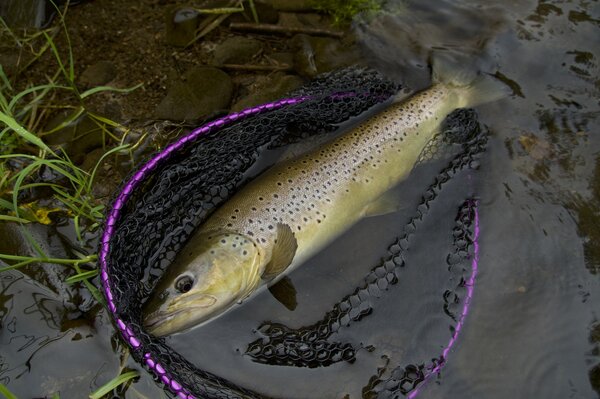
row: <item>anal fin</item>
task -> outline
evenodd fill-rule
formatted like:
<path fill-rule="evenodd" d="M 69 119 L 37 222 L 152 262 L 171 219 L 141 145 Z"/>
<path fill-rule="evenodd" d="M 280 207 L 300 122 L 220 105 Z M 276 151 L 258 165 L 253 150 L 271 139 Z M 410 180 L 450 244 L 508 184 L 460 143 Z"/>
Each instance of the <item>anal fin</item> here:
<path fill-rule="evenodd" d="M 285 276 L 275 284 L 269 287 L 269 290 L 275 299 L 276 299 L 288 309 L 288 310 L 293 311 L 297 306 L 297 292 L 289 277 Z"/>

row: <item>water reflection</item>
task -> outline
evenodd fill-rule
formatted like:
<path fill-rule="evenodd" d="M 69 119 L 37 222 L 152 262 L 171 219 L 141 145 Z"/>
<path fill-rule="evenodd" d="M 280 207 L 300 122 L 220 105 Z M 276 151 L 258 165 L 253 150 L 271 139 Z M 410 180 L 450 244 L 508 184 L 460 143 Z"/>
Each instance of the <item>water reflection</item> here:
<path fill-rule="evenodd" d="M 478 57 L 475 64 L 508 83 L 515 96 L 480 109 L 480 119 L 490 126 L 492 138 L 481 168 L 481 270 L 470 316 L 448 364 L 422 394 L 424 398 L 591 398 L 600 394 L 600 281 L 600 156 L 598 99 L 600 94 L 598 32 L 600 10 L 597 1 L 511 1 L 491 3 L 483 0 L 475 2 L 448 2 L 389 1 L 383 16 L 356 25 L 358 38 L 371 64 L 419 89 L 429 82 L 428 60 L 432 49 Z M 189 358 L 230 378 L 265 386 L 268 381 L 280 381 L 265 388 L 272 396 L 352 398 L 363 397 L 363 388 L 399 362 L 418 364 L 429 354 L 439 352 L 439 337 L 447 338 L 448 331 L 430 327 L 438 322 L 428 298 L 440 298 L 444 291 L 434 284 L 440 273 L 431 272 L 446 259 L 436 259 L 431 248 L 448 244 L 430 233 L 452 225 L 446 218 L 458 207 L 456 194 L 441 202 L 438 221 L 418 238 L 421 246 L 413 258 L 423 266 L 408 269 L 398 295 L 372 315 L 373 325 L 358 323 L 338 337 L 341 341 L 363 343 L 354 364 L 340 364 L 333 368 L 300 372 L 250 363 L 242 356 L 247 344 L 257 338 L 250 329 L 268 319 L 298 326 L 330 309 L 364 274 L 365 270 L 348 270 L 347 264 L 371 265 L 379 260 L 388 240 L 409 216 L 401 212 L 390 219 L 367 220 L 293 276 L 298 293 L 298 309 L 291 314 L 266 294 L 256 298 L 207 328 L 169 339 L 175 347 L 190 354 Z M 27 282 L 19 272 L 0 274 L 0 380 L 20 392 L 33 392 L 27 381 L 34 375 L 44 382 L 33 394 L 41 397 L 60 390 L 63 397 L 77 397 L 95 381 L 105 382 L 119 371 L 118 347 L 112 339 L 113 329 L 103 311 L 92 313 L 93 320 L 82 320 L 66 310 L 62 298 L 78 298 L 78 294 L 56 285 L 38 270 L 30 270 L 37 283 Z M 162 394 L 147 376 L 133 386 L 153 398 Z M 407 187 L 406 198 L 417 198 L 423 187 L 414 181 L 414 187 Z M 354 388 L 354 395 L 341 388 L 324 394 L 319 384 Z M 229 367 L 218 368 L 225 357 L 232 361 Z M 400 321 L 396 312 L 400 305 L 406 312 Z M 347 247 L 343 242 L 363 242 L 362 246 Z M 309 387 L 306 381 L 319 382 Z"/>

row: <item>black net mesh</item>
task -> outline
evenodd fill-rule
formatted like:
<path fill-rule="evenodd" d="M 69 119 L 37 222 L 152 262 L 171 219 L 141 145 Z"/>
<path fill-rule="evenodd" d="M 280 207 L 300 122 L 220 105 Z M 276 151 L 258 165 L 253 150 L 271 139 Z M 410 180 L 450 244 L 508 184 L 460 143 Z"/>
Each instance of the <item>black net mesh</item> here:
<path fill-rule="evenodd" d="M 137 182 L 134 190 L 122 200 L 123 193 L 128 191 L 127 184 L 115 201 L 113 209 L 121 209 L 118 218 L 108 220 L 101 255 L 103 278 L 112 316 L 125 339 L 132 348 L 134 358 L 149 369 L 158 381 L 162 381 L 171 393 L 182 398 L 255 398 L 264 397 L 195 366 L 168 346 L 164 340 L 148 335 L 142 328 L 141 307 L 157 280 L 185 242 L 214 209 L 231 196 L 247 179 L 247 172 L 266 148 L 292 142 L 308 135 L 334 130 L 338 124 L 386 100 L 400 88 L 373 71 L 361 69 L 348 69 L 325 75 L 292 94 L 298 101 L 280 107 L 266 108 L 249 116 L 242 113 L 236 121 L 222 126 L 217 124 L 204 135 L 157 161 L 149 173 L 141 174 L 143 168 L 129 179 Z M 399 272 L 405 265 L 403 254 L 418 223 L 427 215 L 430 201 L 434 200 L 447 182 L 460 170 L 477 167 L 477 158 L 484 148 L 487 136 L 481 132 L 474 112 L 470 110 L 457 110 L 446 119 L 441 133 L 423 153 L 421 157 L 424 161 L 441 151 L 444 140 L 461 143 L 460 150 L 425 192 L 415 214 L 406 225 L 403 233 L 388 249 L 388 257 L 374 268 L 354 291 L 339 302 L 317 322 L 295 330 L 281 324 L 265 323 L 256 330 L 261 337 L 249 345 L 246 354 L 257 362 L 273 365 L 301 367 L 323 367 L 342 361 L 353 362 L 357 349 L 350 344 L 331 340 L 333 334 L 370 314 L 376 300 L 398 281 Z M 363 390 L 365 397 L 396 397 L 413 389 L 423 380 L 431 366 L 412 365 L 380 370 Z M 471 213 L 473 201 L 467 201 L 459 213 L 455 235 L 456 251 L 448 257 L 459 263 L 467 259 L 472 244 Z M 449 291 L 445 295 L 445 312 L 452 317 L 457 300 L 456 293 Z M 440 357 L 433 365 L 444 362 Z"/>
<path fill-rule="evenodd" d="M 308 326 L 293 329 L 279 323 L 265 323 L 257 328 L 257 332 L 261 337 L 249 345 L 245 353 L 255 361 L 264 364 L 300 367 L 324 367 L 340 361 L 354 362 L 357 348 L 348 343 L 330 342 L 328 339 L 342 328 L 361 320 L 372 312 L 376 300 L 396 283 L 405 264 L 404 253 L 408 247 L 410 240 L 418 225 L 428 213 L 430 203 L 436 199 L 446 183 L 451 180 L 456 173 L 466 168 L 477 168 L 478 158 L 483 151 L 487 140 L 487 134 L 482 134 L 475 111 L 468 109 L 459 109 L 450 114 L 443 123 L 441 133 L 432 142 L 442 143 L 445 139 L 462 143 L 462 149 L 438 175 L 430 186 L 426 189 L 414 214 L 404 228 L 402 233 L 388 249 L 386 257 L 366 275 L 363 281 L 354 291 L 339 302 L 317 322 Z M 448 257 L 458 262 L 467 258 L 470 244 L 464 231 L 465 226 L 461 225 L 462 230 L 456 232 L 455 246 L 460 244 L 461 248 Z M 446 304 L 443 310 L 456 321 L 452 306 L 459 303 L 458 296 L 451 291 L 444 294 Z M 426 151 L 431 157 L 440 155 L 432 153 L 432 146 L 427 146 Z"/>
<path fill-rule="evenodd" d="M 467 198 L 459 208 L 455 220 L 455 226 L 451 232 L 453 239 L 452 248 L 447 257 L 448 270 L 451 274 L 459 276 L 457 285 L 453 289 L 444 291 L 444 312 L 456 322 L 459 322 L 460 318 L 458 311 L 461 301 L 459 291 L 463 291 L 468 281 L 467 271 L 471 269 L 469 263 L 472 259 L 475 240 L 475 225 L 474 227 L 476 200 Z M 414 392 L 425 379 L 439 370 L 446 360 L 443 353 L 437 358 L 431 359 L 430 364 L 414 364 L 393 367 L 387 360 L 385 367 L 380 368 L 376 374 L 370 378 L 368 383 L 363 389 L 363 398 L 391 399 Z M 476 140 L 482 145 L 485 141 L 485 136 L 481 140 Z M 451 336 L 456 337 L 457 332 L 454 328 Z M 427 201 L 424 197 L 422 204 L 426 206 Z M 401 248 L 399 241 L 396 245 Z M 461 167 L 468 165 L 461 163 Z"/>
<path fill-rule="evenodd" d="M 126 184 L 112 209 L 120 208 L 120 217 L 108 220 L 101 253 L 101 261 L 105 265 L 103 279 L 110 309 L 119 329 L 134 349 L 132 353 L 135 359 L 150 368 L 154 375 L 180 397 L 223 398 L 253 398 L 259 395 L 196 367 L 168 346 L 165 341 L 146 334 L 142 326 L 141 307 L 157 279 L 199 224 L 203 222 L 217 206 L 227 199 L 245 181 L 245 172 L 256 160 L 265 147 L 293 141 L 302 136 L 335 129 L 336 125 L 387 99 L 399 89 L 397 85 L 373 71 L 361 69 L 349 69 L 324 75 L 290 95 L 303 100 L 275 109 L 267 109 L 251 116 L 241 115 L 237 121 L 222 128 L 218 125 L 211 131 L 156 162 L 150 174 L 133 173 L 130 179 L 136 181 L 135 190 L 120 204 L 123 194 L 129 191 Z"/>

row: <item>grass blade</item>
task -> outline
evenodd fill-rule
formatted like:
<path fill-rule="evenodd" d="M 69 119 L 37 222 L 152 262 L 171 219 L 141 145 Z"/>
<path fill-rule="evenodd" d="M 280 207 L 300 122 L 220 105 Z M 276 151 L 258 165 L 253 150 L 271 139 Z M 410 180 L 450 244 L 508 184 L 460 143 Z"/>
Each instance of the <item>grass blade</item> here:
<path fill-rule="evenodd" d="M 16 269 L 26 265 L 28 264 L 35 263 L 35 259 L 31 259 L 16 263 L 15 264 L 3 267 L 0 268 L 0 273 L 10 270 Z"/>
<path fill-rule="evenodd" d="M 13 222 L 21 223 L 26 224 L 31 222 L 29 220 L 18 217 L 5 215 L 0 215 L 0 221 Z"/>
<path fill-rule="evenodd" d="M 98 275 L 99 272 L 96 268 L 95 270 L 91 270 L 82 272 L 74 275 L 66 279 L 65 282 L 68 284 L 73 284 L 87 279 L 92 278 Z"/>
<path fill-rule="evenodd" d="M 71 87 L 56 85 L 51 83 L 49 84 L 40 85 L 31 87 L 22 91 L 13 97 L 8 105 L 8 111 L 12 112 L 19 100 L 30 93 L 34 93 L 41 90 L 42 94 L 38 95 L 31 103 L 39 101 L 42 98 L 47 94 L 49 90 L 56 89 L 62 89 L 71 90 Z"/>
<path fill-rule="evenodd" d="M 129 148 L 129 144 L 123 144 L 112 149 L 103 154 L 100 158 L 96 163 L 90 174 L 90 176 L 87 182 L 85 189 L 86 192 L 90 192 L 92 189 L 92 185 L 99 167 L 102 163 L 106 157 L 125 149 Z"/>
<path fill-rule="evenodd" d="M 24 236 L 28 242 L 33 248 L 36 252 L 41 258 L 48 258 L 48 257 L 42 249 L 37 241 L 29 231 L 25 227 L 21 226 L 21 231 Z"/>
<path fill-rule="evenodd" d="M 1 64 L 0 65 L 0 78 L 4 84 L 8 89 L 12 91 L 13 90 L 11 85 Z"/>
<path fill-rule="evenodd" d="M 83 99 L 89 96 L 99 92 L 107 91 L 111 91 L 121 93 L 128 93 L 133 91 L 143 86 L 143 83 L 140 83 L 136 85 L 128 88 L 117 88 L 110 86 L 100 86 L 87 90 L 81 94 L 81 98 Z"/>
<path fill-rule="evenodd" d="M 0 207 L 4 208 L 8 210 L 13 210 L 13 204 L 9 201 L 5 200 L 1 198 L 0 199 Z"/>
<path fill-rule="evenodd" d="M 14 131 L 20 136 L 27 141 L 33 144 L 42 150 L 54 154 L 52 150 L 39 138 L 27 130 L 18 123 L 15 119 L 8 115 L 3 112 L 0 112 L 0 122 L 5 123 L 8 127 Z"/>
<path fill-rule="evenodd" d="M 17 396 L 10 392 L 8 389 L 4 384 L 0 383 L 0 394 L 5 395 L 3 396 L 7 399 L 18 399 Z"/>
<path fill-rule="evenodd" d="M 120 385 L 130 380 L 139 376 L 139 373 L 136 371 L 131 371 L 120 375 L 107 383 L 94 392 L 89 395 L 89 399 L 100 399 L 107 394 Z"/>

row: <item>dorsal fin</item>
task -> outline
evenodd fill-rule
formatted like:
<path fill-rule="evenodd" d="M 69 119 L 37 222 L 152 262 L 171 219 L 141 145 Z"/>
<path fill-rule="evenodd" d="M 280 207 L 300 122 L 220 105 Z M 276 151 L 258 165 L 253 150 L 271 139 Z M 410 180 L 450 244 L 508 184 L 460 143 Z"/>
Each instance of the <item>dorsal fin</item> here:
<path fill-rule="evenodd" d="M 279 275 L 291 264 L 296 252 L 298 244 L 296 238 L 288 224 L 277 224 L 277 234 L 269 262 L 266 266 L 262 276 L 263 279 L 268 281 Z"/>

